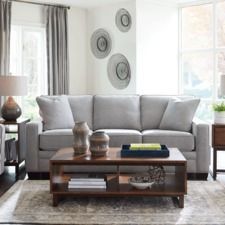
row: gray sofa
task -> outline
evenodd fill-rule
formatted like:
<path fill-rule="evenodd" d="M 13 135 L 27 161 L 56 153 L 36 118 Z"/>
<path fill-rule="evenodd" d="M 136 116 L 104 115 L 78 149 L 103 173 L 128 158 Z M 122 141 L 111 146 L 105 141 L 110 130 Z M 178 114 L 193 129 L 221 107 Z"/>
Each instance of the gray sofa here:
<path fill-rule="evenodd" d="M 81 96 L 67 96 L 74 121 L 87 121 L 89 128 L 94 131 L 99 130 L 105 130 L 110 137 L 110 146 L 119 147 L 123 144 L 136 143 L 141 143 L 158 142 L 169 147 L 178 147 L 187 160 L 187 169 L 188 173 L 202 176 L 206 178 L 209 170 L 210 153 L 209 140 L 209 125 L 196 120 L 190 121 L 190 130 L 186 131 L 164 129 L 161 124 L 170 101 L 174 100 L 174 96 L 120 95 L 85 95 Z M 74 124 L 71 124 L 71 127 L 64 129 L 57 127 L 57 129 L 46 129 L 42 122 L 33 121 L 27 124 L 27 143 L 26 166 L 27 171 L 30 176 L 37 173 L 44 172 L 48 172 L 49 168 L 49 160 L 59 148 L 73 146 L 73 139 L 72 128 Z M 110 171 L 116 169 L 111 167 L 100 168 L 98 167 L 88 168 L 79 166 L 76 170 L 83 172 L 94 171 Z M 147 168 L 124 167 L 124 171 L 142 170 Z M 175 121 L 166 121 L 172 125 L 181 120 L 177 117 Z M 177 96 L 175 98 L 186 99 L 188 97 Z M 67 120 L 66 112 L 61 120 Z M 50 99 L 55 97 L 47 96 Z M 185 116 L 185 110 L 182 116 Z"/>

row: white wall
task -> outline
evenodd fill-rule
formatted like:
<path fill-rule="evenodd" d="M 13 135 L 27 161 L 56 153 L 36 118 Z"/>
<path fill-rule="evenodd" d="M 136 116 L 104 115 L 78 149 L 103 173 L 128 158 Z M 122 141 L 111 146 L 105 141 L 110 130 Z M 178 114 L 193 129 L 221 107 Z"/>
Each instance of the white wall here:
<path fill-rule="evenodd" d="M 69 36 L 68 40 L 69 44 L 69 60 L 70 83 L 69 92 L 71 95 L 80 94 L 86 94 L 87 92 L 87 13 L 85 9 L 75 8 L 77 7 L 71 7 L 69 11 L 68 12 L 68 31 Z"/>
<path fill-rule="evenodd" d="M 107 5 L 87 10 L 75 7 L 71 7 L 68 13 L 69 43 L 69 50 L 70 94 L 130 94 L 134 93 L 143 94 L 178 94 L 178 10 L 176 5 L 160 4 L 158 0 L 130 0 L 124 2 Z M 128 87 L 122 90 L 118 90 L 113 87 L 108 79 L 107 70 L 108 59 L 115 53 L 123 53 L 127 58 L 131 67 L 131 81 Z M 45 11 L 43 6 L 13 2 L 12 15 L 12 23 L 37 24 L 45 24 Z M 92 53 L 90 47 L 90 39 L 93 32 L 99 28 L 103 28 L 107 30 L 111 36 L 112 40 L 112 49 L 110 55 L 103 59 L 97 59 Z M 123 33 L 116 27 L 115 20 L 116 11 L 121 8 L 126 8 L 130 13 L 132 17 L 132 28 L 127 32 Z"/>
<path fill-rule="evenodd" d="M 87 47 L 88 55 L 88 77 L 87 81 L 88 85 L 88 93 L 95 94 L 122 94 L 135 93 L 136 87 L 136 23 L 135 0 L 131 0 L 129 1 L 123 2 L 100 7 L 91 9 L 88 10 L 88 17 L 87 21 L 88 31 Z M 114 88 L 111 84 L 108 78 L 107 71 L 107 64 L 110 57 L 116 53 L 120 53 L 126 56 L 130 64 L 131 70 L 131 80 L 129 85 L 126 89 L 120 90 Z M 103 28 L 107 30 L 111 36 L 112 42 L 112 48 L 110 53 L 107 57 L 103 59 L 99 59 L 95 57 L 91 51 L 90 44 L 90 40 L 91 36 L 95 30 L 100 28 Z M 123 33 L 117 27 L 115 23 L 115 17 L 116 13 L 120 8 L 124 8 L 128 10 L 131 15 L 132 19 L 132 25 L 131 29 L 127 32 Z"/>
<path fill-rule="evenodd" d="M 45 24 L 45 11 L 43 6 L 39 5 L 29 4 L 14 2 L 12 2 L 12 23 L 32 24 Z"/>
<path fill-rule="evenodd" d="M 87 31 L 86 10 L 74 7 L 71 7 L 68 11 L 68 27 L 69 33 L 68 31 L 69 53 L 69 71 L 70 79 L 69 77 L 70 83 L 69 90 L 70 94 L 85 94 L 87 91 L 87 44 Z M 45 7 L 37 5 L 21 3 L 13 2 L 12 7 L 12 24 L 42 25 L 44 26 L 46 22 L 45 17 L 46 19 L 46 12 Z"/>
<path fill-rule="evenodd" d="M 178 9 L 176 5 L 168 4 L 159 4 L 158 1 L 144 0 L 136 0 L 136 12 L 137 24 L 136 26 L 137 32 L 137 94 L 178 94 Z"/>

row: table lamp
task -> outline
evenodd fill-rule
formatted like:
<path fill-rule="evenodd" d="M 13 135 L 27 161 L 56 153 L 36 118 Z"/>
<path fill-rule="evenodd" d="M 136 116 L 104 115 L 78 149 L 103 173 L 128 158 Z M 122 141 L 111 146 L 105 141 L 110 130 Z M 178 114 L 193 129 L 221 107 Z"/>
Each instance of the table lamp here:
<path fill-rule="evenodd" d="M 27 94 L 27 77 L 23 76 L 14 76 L 8 75 L 10 76 L 0 76 L 0 96 L 9 96 L 5 103 L 3 105 L 1 110 L 1 114 L 2 118 L 8 121 L 16 121 L 16 120 L 22 113 L 20 106 L 18 105 L 12 96 L 22 96 Z"/>

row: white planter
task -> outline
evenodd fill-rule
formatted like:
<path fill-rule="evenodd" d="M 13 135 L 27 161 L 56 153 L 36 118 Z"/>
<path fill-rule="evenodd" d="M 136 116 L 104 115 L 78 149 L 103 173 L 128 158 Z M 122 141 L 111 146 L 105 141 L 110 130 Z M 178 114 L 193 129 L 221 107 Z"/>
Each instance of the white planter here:
<path fill-rule="evenodd" d="M 214 123 L 219 124 L 225 124 L 225 111 L 219 112 L 214 111 Z"/>

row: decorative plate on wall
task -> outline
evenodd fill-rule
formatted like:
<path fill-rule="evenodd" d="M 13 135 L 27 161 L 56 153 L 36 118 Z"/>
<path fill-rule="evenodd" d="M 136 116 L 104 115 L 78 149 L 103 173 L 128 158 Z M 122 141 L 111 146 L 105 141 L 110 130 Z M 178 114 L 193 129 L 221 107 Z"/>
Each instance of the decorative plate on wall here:
<path fill-rule="evenodd" d="M 111 50 L 111 39 L 109 34 L 106 30 L 102 29 L 98 29 L 92 34 L 91 39 L 91 49 L 93 54 L 98 58 L 104 58 L 109 55 L 109 54 Z"/>
<path fill-rule="evenodd" d="M 108 62 L 107 70 L 108 72 L 108 77 L 112 85 L 117 89 L 123 89 L 127 87 L 130 81 L 131 77 L 131 72 L 129 63 L 125 56 L 121 54 L 115 54 L 111 56 Z"/>
<path fill-rule="evenodd" d="M 125 32 L 129 31 L 130 27 L 131 29 L 132 21 L 131 16 L 129 12 L 126 9 L 122 8 L 123 9 L 119 9 L 116 14 L 115 21 L 117 26 L 120 31 Z"/>

